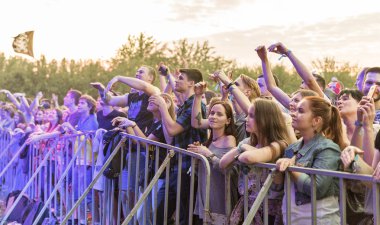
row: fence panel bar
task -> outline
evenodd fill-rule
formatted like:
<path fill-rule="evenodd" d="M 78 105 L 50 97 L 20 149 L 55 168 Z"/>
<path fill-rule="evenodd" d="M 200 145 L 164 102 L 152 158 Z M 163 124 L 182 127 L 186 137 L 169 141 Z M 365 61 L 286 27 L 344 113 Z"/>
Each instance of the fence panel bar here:
<path fill-rule="evenodd" d="M 339 206 L 340 210 L 339 208 L 340 213 L 341 225 L 345 225 L 347 224 L 346 221 L 346 195 L 347 197 L 346 192 L 347 194 L 346 190 L 347 186 L 346 185 L 346 181 L 342 178 L 340 178 L 339 181 L 339 187 L 340 193 Z"/>

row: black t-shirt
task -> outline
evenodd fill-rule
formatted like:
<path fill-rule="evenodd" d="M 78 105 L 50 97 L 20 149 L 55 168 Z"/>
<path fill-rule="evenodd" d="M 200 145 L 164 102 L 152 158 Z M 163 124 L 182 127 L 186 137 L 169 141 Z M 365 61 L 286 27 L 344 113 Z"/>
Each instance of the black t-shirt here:
<path fill-rule="evenodd" d="M 172 144 L 170 143 L 166 143 L 162 125 L 162 121 L 155 121 L 150 127 L 145 134 L 147 137 L 151 134 L 152 134 L 157 138 L 159 143 L 160 142 L 166 144 Z M 150 165 L 149 165 L 152 172 L 155 170 L 156 159 L 157 157 L 156 151 L 156 147 L 152 145 L 153 146 L 150 146 L 149 156 L 151 160 L 150 161 Z M 159 148 L 159 152 L 158 156 L 159 160 L 159 167 L 165 159 L 167 155 L 167 150 L 164 148 Z M 165 177 L 165 173 L 163 173 L 160 177 L 161 179 Z"/>
<path fill-rule="evenodd" d="M 150 96 L 144 93 L 140 95 L 139 93 L 131 93 L 129 94 L 128 95 L 128 117 L 130 120 L 135 121 L 141 130 L 145 133 L 149 127 L 153 122 L 153 117 L 152 113 L 147 110 L 148 105 L 149 101 L 148 102 Z"/>
<path fill-rule="evenodd" d="M 97 113 L 97 119 L 99 126 L 98 128 L 101 128 L 107 130 L 111 130 L 116 127 L 114 127 L 111 122 L 114 118 L 119 117 L 126 117 L 128 116 L 124 113 L 116 110 L 113 110 L 112 112 L 105 116 L 103 114 L 103 110 L 102 110 L 98 112 Z"/>

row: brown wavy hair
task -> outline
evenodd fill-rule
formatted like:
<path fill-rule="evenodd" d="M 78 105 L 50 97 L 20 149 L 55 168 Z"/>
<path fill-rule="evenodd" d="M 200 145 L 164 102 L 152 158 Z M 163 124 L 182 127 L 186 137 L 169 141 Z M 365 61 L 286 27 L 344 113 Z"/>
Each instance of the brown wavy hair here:
<path fill-rule="evenodd" d="M 226 112 L 226 115 L 227 119 L 230 119 L 230 123 L 227 125 L 226 125 L 224 133 L 226 135 L 231 135 L 235 137 L 236 139 L 236 132 L 234 120 L 232 107 L 231 106 L 227 101 L 217 100 L 213 102 L 212 101 L 212 105 L 210 102 L 210 106 L 209 109 L 211 110 L 213 106 L 217 105 L 219 104 L 223 106 Z M 210 136 L 209 138 L 204 144 L 207 148 L 212 143 L 213 137 L 213 133 L 211 128 Z"/>
<path fill-rule="evenodd" d="M 281 111 L 278 105 L 272 100 L 265 99 L 261 98 L 256 98 L 253 102 L 251 107 L 254 107 L 255 119 L 256 126 L 258 131 L 258 134 L 251 133 L 250 138 L 251 145 L 255 146 L 259 143 L 264 146 L 268 146 L 273 142 L 285 143 L 286 145 L 290 143 L 290 139 L 284 119 Z"/>

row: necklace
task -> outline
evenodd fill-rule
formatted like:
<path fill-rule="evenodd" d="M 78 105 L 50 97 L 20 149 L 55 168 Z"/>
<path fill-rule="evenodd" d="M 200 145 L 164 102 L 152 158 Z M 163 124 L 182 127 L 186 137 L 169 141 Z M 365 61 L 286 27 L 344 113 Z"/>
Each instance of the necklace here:
<path fill-rule="evenodd" d="M 219 139 L 225 135 L 222 135 L 218 137 L 212 139 L 213 142 L 217 141 Z"/>

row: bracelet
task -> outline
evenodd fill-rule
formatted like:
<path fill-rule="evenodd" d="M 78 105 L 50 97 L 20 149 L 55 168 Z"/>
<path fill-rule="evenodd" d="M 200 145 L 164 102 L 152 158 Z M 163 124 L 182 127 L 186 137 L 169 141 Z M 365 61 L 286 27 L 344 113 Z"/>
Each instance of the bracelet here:
<path fill-rule="evenodd" d="M 229 83 L 226 87 L 228 90 L 231 86 L 237 84 L 233 81 Z"/>
<path fill-rule="evenodd" d="M 244 152 L 244 151 L 241 146 L 244 144 L 241 142 L 240 142 L 237 147 L 237 152 L 240 154 Z"/>
<path fill-rule="evenodd" d="M 356 154 L 353 160 L 350 165 L 350 170 L 351 168 L 352 173 L 356 173 L 358 170 L 358 160 L 359 156 L 360 155 Z"/>
<path fill-rule="evenodd" d="M 210 161 L 211 162 L 213 157 L 216 155 L 213 153 L 208 156 L 205 157 L 209 160 L 207 161 Z"/>
<path fill-rule="evenodd" d="M 235 161 L 239 161 L 239 156 L 240 158 L 241 153 L 238 153 L 234 158 Z"/>
<path fill-rule="evenodd" d="M 288 49 L 285 53 L 280 56 L 278 60 L 280 60 L 285 57 L 288 57 L 291 52 L 292 54 L 292 51 Z"/>
<path fill-rule="evenodd" d="M 363 126 L 363 122 L 356 120 L 354 124 L 354 125 L 358 127 L 362 127 Z"/>

